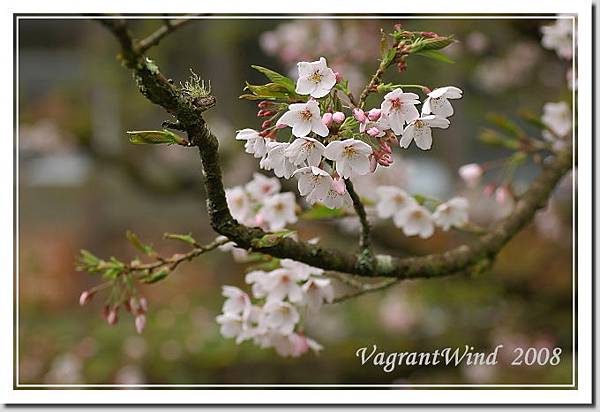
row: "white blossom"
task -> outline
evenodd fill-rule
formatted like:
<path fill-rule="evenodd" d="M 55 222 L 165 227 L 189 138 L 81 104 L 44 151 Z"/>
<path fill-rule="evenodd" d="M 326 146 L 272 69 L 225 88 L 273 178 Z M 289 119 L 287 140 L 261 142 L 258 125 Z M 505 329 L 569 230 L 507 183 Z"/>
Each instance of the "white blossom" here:
<path fill-rule="evenodd" d="M 247 128 L 238 131 L 236 136 L 236 140 L 242 140 L 246 141 L 245 146 L 245 151 L 250 154 L 253 154 L 255 158 L 262 158 L 266 153 L 266 139 L 260 136 L 258 132 L 252 129 Z"/>
<path fill-rule="evenodd" d="M 243 340 L 244 326 L 245 322 L 242 316 L 228 313 L 224 313 L 216 317 L 216 321 L 220 324 L 220 331 L 221 335 L 227 338 L 236 338 L 237 344 Z"/>
<path fill-rule="evenodd" d="M 460 227 L 464 225 L 468 222 L 468 212 L 469 204 L 466 198 L 460 197 L 455 197 L 444 203 L 438 205 L 433 214 L 433 218 L 437 226 L 441 227 L 445 231 L 449 230 L 450 227 Z"/>
<path fill-rule="evenodd" d="M 296 93 L 303 95 L 310 95 L 315 98 L 319 98 L 327 95 L 334 86 L 336 82 L 336 77 L 334 71 L 327 66 L 326 58 L 321 57 L 319 61 L 311 62 L 300 62 L 297 64 L 299 75 L 296 87 Z"/>
<path fill-rule="evenodd" d="M 324 156 L 328 159 L 336 162 L 336 170 L 339 175 L 346 178 L 356 175 L 364 175 L 370 172 L 370 165 L 369 156 L 373 151 L 371 147 L 366 143 L 362 141 L 354 139 L 348 139 L 330 142 L 325 149 Z"/>
<path fill-rule="evenodd" d="M 260 299 L 264 298 L 268 295 L 269 291 L 270 281 L 268 272 L 260 270 L 256 270 L 247 273 L 245 277 L 245 283 L 252 285 L 252 293 L 254 297 Z"/>
<path fill-rule="evenodd" d="M 303 166 L 307 163 L 310 166 L 319 166 L 325 147 L 322 143 L 315 139 L 310 137 L 302 137 L 294 140 L 285 150 L 285 155 L 293 165 L 299 166 Z"/>
<path fill-rule="evenodd" d="M 403 133 L 403 127 L 405 122 L 411 122 L 419 117 L 419 113 L 415 105 L 420 103 L 418 96 L 414 93 L 405 93 L 399 88 L 388 93 L 384 96 L 384 100 L 381 106 L 381 110 L 387 117 L 389 121 L 389 124 L 394 133 L 399 134 Z"/>
<path fill-rule="evenodd" d="M 445 118 L 432 115 L 425 115 L 420 117 L 412 122 L 404 129 L 402 137 L 400 140 L 400 146 L 403 148 L 408 148 L 411 142 L 414 140 L 417 146 L 422 150 L 429 150 L 432 145 L 432 135 L 431 128 L 435 127 L 444 129 L 449 127 L 450 122 Z"/>
<path fill-rule="evenodd" d="M 318 167 L 310 166 L 295 170 L 293 176 L 298 176 L 298 188 L 300 195 L 307 197 L 307 201 L 311 204 L 315 202 L 320 201 L 324 198 L 332 185 L 332 177 L 326 172 Z"/>
<path fill-rule="evenodd" d="M 295 211 L 296 205 L 294 194 L 289 192 L 277 194 L 263 200 L 263 205 L 259 212 L 260 215 L 264 221 L 268 223 L 270 230 L 276 231 L 284 228 L 289 223 L 295 223 L 297 219 Z"/>
<path fill-rule="evenodd" d="M 269 272 L 268 279 L 264 282 L 267 292 L 267 302 L 274 301 L 282 301 L 287 297 L 290 302 L 297 303 L 303 301 L 303 295 L 301 286 L 297 283 L 303 280 L 298 274 L 285 268 L 281 268 Z"/>
<path fill-rule="evenodd" d="M 431 213 L 424 207 L 415 202 L 401 212 L 394 215 L 393 219 L 394 223 L 397 227 L 402 228 L 403 232 L 406 236 L 418 236 L 424 239 L 432 236 L 434 229 L 434 222 Z"/>
<path fill-rule="evenodd" d="M 285 152 L 288 148 L 290 144 L 288 143 L 271 141 L 267 143 L 267 152 L 266 156 L 262 158 L 258 165 L 265 170 L 272 170 L 277 177 L 289 179 L 292 175 L 295 169 L 289 158 L 285 156 Z"/>
<path fill-rule="evenodd" d="M 245 190 L 241 187 L 238 186 L 233 188 L 229 188 L 225 190 L 226 200 L 232 216 L 236 219 L 242 222 L 247 218 L 250 211 L 250 200 Z"/>
<path fill-rule="evenodd" d="M 359 122 L 359 131 L 362 133 L 368 132 L 371 130 L 376 130 L 378 133 L 368 133 L 373 137 L 382 137 L 386 134 L 384 133 L 391 128 L 390 123 L 388 117 L 385 113 L 381 112 L 377 120 L 371 120 L 367 117 L 364 122 Z"/>
<path fill-rule="evenodd" d="M 377 212 L 380 218 L 386 219 L 392 217 L 415 203 L 415 200 L 403 190 L 395 186 L 379 186 L 376 190 L 379 200 L 376 205 Z"/>
<path fill-rule="evenodd" d="M 304 293 L 304 303 L 308 306 L 310 310 L 315 311 L 319 309 L 322 306 L 323 302 L 332 303 L 334 298 L 334 291 L 330 280 L 325 278 L 311 278 L 302 286 L 302 290 Z"/>
<path fill-rule="evenodd" d="M 284 357 L 297 357 L 307 352 L 309 349 L 317 353 L 322 350 L 322 346 L 318 343 L 302 334 L 293 333 L 288 335 L 275 335 L 271 337 L 272 344 L 278 354 Z"/>
<path fill-rule="evenodd" d="M 247 183 L 245 187 L 247 193 L 255 199 L 260 201 L 273 195 L 279 193 L 281 185 L 278 179 L 274 178 L 270 178 L 266 176 L 259 173 L 253 173 L 253 180 Z"/>
<path fill-rule="evenodd" d="M 243 291 L 237 287 L 229 286 L 223 286 L 222 295 L 227 298 L 223 305 L 223 313 L 233 315 L 238 315 L 243 316 L 247 315 L 249 309 L 251 305 L 250 299 L 248 295 Z"/>
<path fill-rule="evenodd" d="M 454 114 L 454 109 L 448 99 L 460 99 L 462 96 L 462 90 L 456 87 L 450 86 L 438 88 L 428 93 L 428 98 L 424 101 L 422 111 L 423 115 L 432 114 L 446 118 Z"/>
<path fill-rule="evenodd" d="M 281 267 L 285 268 L 294 273 L 294 275 L 297 279 L 302 281 L 307 280 L 310 276 L 315 275 L 322 275 L 324 269 L 313 267 L 304 263 L 295 261 L 290 259 L 282 259 L 280 263 Z"/>
<path fill-rule="evenodd" d="M 550 129 L 560 136 L 565 136 L 571 131 L 572 125 L 572 114 L 569 105 L 565 102 L 560 102 L 554 103 L 550 102 L 545 104 L 543 108 L 543 114 L 541 118 L 542 122 Z"/>
<path fill-rule="evenodd" d="M 297 137 L 303 137 L 308 135 L 311 131 L 320 136 L 324 137 L 328 135 L 329 131 L 327 127 L 323 122 L 321 118 L 319 106 L 316 100 L 310 100 L 306 103 L 298 103 L 290 104 L 288 108 L 289 110 L 280 117 L 275 125 L 279 126 L 283 125 L 292 127 L 292 134 Z"/>
<path fill-rule="evenodd" d="M 542 44 L 544 48 L 556 51 L 557 55 L 562 58 L 569 60 L 573 58 L 573 37 L 575 33 L 572 19 L 557 19 L 554 24 L 543 26 L 541 27 L 542 39 Z"/>
<path fill-rule="evenodd" d="M 262 325 L 283 335 L 288 335 L 292 333 L 297 323 L 299 322 L 300 318 L 299 314 L 296 308 L 288 302 L 276 301 L 267 301 L 263 307 L 260 322 Z"/>
<path fill-rule="evenodd" d="M 483 173 L 482 167 L 478 164 L 474 163 L 472 163 L 461 166 L 458 171 L 459 176 L 461 177 L 468 187 L 475 187 L 479 182 Z"/>
<path fill-rule="evenodd" d="M 331 183 L 323 198 L 316 199 L 315 192 L 311 193 L 307 198 L 307 201 L 310 203 L 320 202 L 327 207 L 333 209 L 338 209 L 346 207 L 351 203 L 351 200 L 348 193 L 345 191 L 342 193 L 335 187 L 332 178 Z"/>

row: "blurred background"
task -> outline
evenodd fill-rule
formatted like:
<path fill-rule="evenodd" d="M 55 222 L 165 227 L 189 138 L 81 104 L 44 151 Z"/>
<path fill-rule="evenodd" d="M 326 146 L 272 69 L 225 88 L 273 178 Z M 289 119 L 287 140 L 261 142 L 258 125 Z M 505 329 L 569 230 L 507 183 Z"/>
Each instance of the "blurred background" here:
<path fill-rule="evenodd" d="M 571 184 L 568 179 L 557 189 L 549 208 L 537 216 L 535 222 L 509 243 L 490 272 L 480 276 L 404 282 L 388 290 L 324 308 L 319 318 L 307 324 L 307 334 L 326 346 L 322 353 L 288 360 L 248 343 L 240 345 L 221 337 L 215 320 L 223 301 L 219 291 L 223 284 L 243 286 L 244 265 L 235 262 L 230 254 L 216 251 L 181 266 L 168 280 L 142 290 L 150 305 L 146 330 L 138 336 L 131 318 L 126 315 L 112 328 L 101 317 L 101 295 L 84 308 L 77 305 L 80 292 L 98 283 L 94 275 L 74 271 L 74 261 L 82 247 L 102 257 L 132 258 L 137 254 L 123 236 L 129 228 L 166 256 L 183 248 L 162 238 L 163 232 L 192 233 L 199 242 L 210 242 L 215 236 L 207 222 L 198 152 L 180 147 L 136 146 L 128 144 L 125 130 L 157 129 L 168 116 L 138 93 L 130 74 L 115 58 L 118 51 L 115 39 L 96 22 L 90 20 L 22 19 L 18 21 L 19 163 L 19 384 L 32 383 L 189 383 L 571 383 L 572 343 L 572 279 Z M 571 101 L 565 75 L 570 64 L 540 46 L 540 20 L 234 20 L 193 20 L 149 52 L 164 73 L 176 82 L 187 80 L 191 70 L 210 80 L 218 105 L 205 116 L 221 144 L 226 186 L 247 183 L 258 164 L 234 138 L 236 129 L 259 127 L 255 103 L 238 100 L 245 82 L 258 83 L 264 79 L 249 67 L 253 63 L 295 76 L 295 62 L 323 57 L 359 91 L 377 66 L 380 26 L 388 30 L 399 21 L 406 29 L 452 34 L 460 41 L 444 51 L 456 63 L 446 64 L 417 56 L 410 58 L 407 72 L 388 71 L 385 81 L 425 84 L 431 88 L 452 85 L 464 90 L 464 98 L 456 103 L 451 129 L 434 133 L 434 149 L 426 154 L 411 146 L 380 179 L 418 193 L 446 198 L 458 192 L 472 199 L 472 220 L 485 225 L 504 212 L 494 199 L 481 195 L 482 187 L 466 190 L 456 174 L 462 164 L 501 158 L 509 153 L 483 145 L 476 140 L 490 111 L 514 118 L 522 109 L 539 115 L 545 102 Z M 355 355 L 356 348 L 373 344 L 386 351 L 426 351 L 468 344 L 485 351 L 502 343 L 510 356 L 513 347 L 560 347 L 564 349 L 559 366 L 510 367 L 511 356 L 496 367 L 400 367 L 387 374 L 372 366 L 361 366 Z M 440 251 L 472 239 L 472 235 L 440 232 L 428 241 L 405 237 L 384 221 L 375 230 L 377 251 L 406 255 Z M 336 223 L 307 222 L 296 225 L 302 239 L 319 236 L 324 244 L 351 250 L 355 247 L 355 221 Z M 139 39 L 161 25 L 160 20 L 136 20 L 130 26 Z M 539 169 L 529 164 L 515 174 L 514 187 L 523 189 Z M 374 185 L 367 182 L 357 188 L 367 197 Z M 374 97 L 367 107 L 379 104 Z"/>

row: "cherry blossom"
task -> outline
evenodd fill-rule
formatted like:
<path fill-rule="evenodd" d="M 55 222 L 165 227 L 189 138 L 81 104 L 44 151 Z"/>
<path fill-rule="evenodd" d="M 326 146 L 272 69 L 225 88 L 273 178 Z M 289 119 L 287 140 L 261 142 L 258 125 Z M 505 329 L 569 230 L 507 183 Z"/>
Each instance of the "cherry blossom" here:
<path fill-rule="evenodd" d="M 323 269 L 318 268 L 299 262 L 289 259 L 282 259 L 280 263 L 281 266 L 293 272 L 297 279 L 302 281 L 306 280 L 311 276 L 316 275 L 318 276 L 323 274 Z"/>
<path fill-rule="evenodd" d="M 460 227 L 464 225 L 468 222 L 468 210 L 469 204 L 466 198 L 460 197 L 455 197 L 444 203 L 438 205 L 433 214 L 433 218 L 436 225 L 440 227 L 445 231 L 449 230 L 452 227 Z"/>
<path fill-rule="evenodd" d="M 330 280 L 326 278 L 311 278 L 302 286 L 302 290 L 304 293 L 304 303 L 308 306 L 311 311 L 316 311 L 322 306 L 323 302 L 332 303 L 334 298 L 334 291 Z"/>
<path fill-rule="evenodd" d="M 416 201 L 403 190 L 394 186 L 381 186 L 376 189 L 379 200 L 376 207 L 379 217 L 384 219 L 389 218 L 401 212 L 408 207 L 413 205 Z"/>
<path fill-rule="evenodd" d="M 283 335 L 288 335 L 292 333 L 296 324 L 299 322 L 300 318 L 298 311 L 294 306 L 287 302 L 277 301 L 268 301 L 263 307 L 260 322 L 263 325 L 268 328 L 276 331 Z"/>
<path fill-rule="evenodd" d="M 460 99 L 462 96 L 462 90 L 456 87 L 450 86 L 446 87 L 438 88 L 428 93 L 428 98 L 423 102 L 422 114 L 426 115 L 428 114 L 432 114 L 446 118 L 454 114 L 454 109 L 448 99 Z"/>
<path fill-rule="evenodd" d="M 265 155 L 267 150 L 266 145 L 266 140 L 256 131 L 252 129 L 247 128 L 238 131 L 236 136 L 236 140 L 242 140 L 246 141 L 245 146 L 245 151 L 250 154 L 253 154 L 255 158 L 261 158 Z"/>
<path fill-rule="evenodd" d="M 239 343 L 243 338 L 244 326 L 245 322 L 242 316 L 229 313 L 225 313 L 216 317 L 216 321 L 220 324 L 220 331 L 221 335 L 227 338 L 236 338 L 236 342 Z"/>
<path fill-rule="evenodd" d="M 449 127 L 450 123 L 446 118 L 440 117 L 433 115 L 426 115 L 420 117 L 412 122 L 404 129 L 402 137 L 399 143 L 402 148 L 408 148 L 411 142 L 414 140 L 417 146 L 422 150 L 429 150 L 432 145 L 432 137 L 431 128 L 435 127 L 444 129 Z"/>
<path fill-rule="evenodd" d="M 331 175 L 318 167 L 310 166 L 295 170 L 293 176 L 298 176 L 298 188 L 300 195 L 307 196 L 307 200 L 311 204 L 324 198 L 331 186 L 332 182 Z"/>
<path fill-rule="evenodd" d="M 240 289 L 236 287 L 230 286 L 223 286 L 222 292 L 223 296 L 227 298 L 223 305 L 223 312 L 227 314 L 240 315 L 246 314 L 249 309 L 250 305 L 250 299 L 248 295 Z"/>
<path fill-rule="evenodd" d="M 411 122 L 419 117 L 419 113 L 415 105 L 420 103 L 418 95 L 414 93 L 404 93 L 400 87 L 388 93 L 384 97 L 384 101 L 381 106 L 381 110 L 388 118 L 391 129 L 397 134 L 402 134 L 404 123 Z"/>
<path fill-rule="evenodd" d="M 303 166 L 307 163 L 310 166 L 319 166 L 325 147 L 322 143 L 315 139 L 310 137 L 302 137 L 294 140 L 285 150 L 285 155 L 293 165 L 299 166 Z"/>
<path fill-rule="evenodd" d="M 297 64 L 299 75 L 296 87 L 296 93 L 303 95 L 310 95 L 315 98 L 319 98 L 327 95 L 334 86 L 336 82 L 336 76 L 332 69 L 327 66 L 326 58 L 321 57 L 319 61 L 311 62 L 300 62 Z"/>
<path fill-rule="evenodd" d="M 324 154 L 325 157 L 336 162 L 336 170 L 339 175 L 345 178 L 348 178 L 354 175 L 363 175 L 369 173 L 370 169 L 369 155 L 373 152 L 371 146 L 359 140 L 352 139 L 330 142 L 325 149 Z"/>
<path fill-rule="evenodd" d="M 541 118 L 542 122 L 550 129 L 560 136 L 565 136 L 571 131 L 572 125 L 572 114 L 569 105 L 565 102 L 560 102 L 554 103 L 550 102 L 545 104 L 543 108 L 543 114 Z"/>
<path fill-rule="evenodd" d="M 573 37 L 575 33 L 572 19 L 557 19 L 555 23 L 550 25 L 542 26 L 540 30 L 542 34 L 542 46 L 547 49 L 555 50 L 558 56 L 564 59 L 570 60 L 573 56 Z"/>
<path fill-rule="evenodd" d="M 478 164 L 474 163 L 472 163 L 461 166 L 458 171 L 460 177 L 461 177 L 468 187 L 475 187 L 479 182 L 483 173 L 482 167 Z"/>
<path fill-rule="evenodd" d="M 320 115 L 320 110 L 317 101 L 313 100 L 310 100 L 306 103 L 298 103 L 290 104 L 288 108 L 289 110 L 281 116 L 275 125 L 279 126 L 283 125 L 292 127 L 292 134 L 297 137 L 303 137 L 308 135 L 311 131 L 320 136 L 324 137 L 328 135 L 329 131 L 327 127 L 323 122 Z"/>
<path fill-rule="evenodd" d="M 432 236 L 434 229 L 434 223 L 433 218 L 429 210 L 415 202 L 411 204 L 401 212 L 394 215 L 393 218 L 394 223 L 397 227 L 402 228 L 403 232 L 406 236 L 418 236 L 424 239 Z"/>
<path fill-rule="evenodd" d="M 259 212 L 260 216 L 268 223 L 270 230 L 276 231 L 282 229 L 289 223 L 295 223 L 297 219 L 295 211 L 296 205 L 295 198 L 293 193 L 287 192 L 274 195 L 266 199 L 264 199 L 263 204 Z"/>
<path fill-rule="evenodd" d="M 290 144 L 285 142 L 278 142 L 272 141 L 267 143 L 267 152 L 266 156 L 262 158 L 259 164 L 260 167 L 266 170 L 272 170 L 277 177 L 289 179 L 292 175 L 295 169 L 289 158 L 285 156 L 285 152 L 289 148 Z"/>
<path fill-rule="evenodd" d="M 271 271 L 268 275 L 268 279 L 264 282 L 267 292 L 267 302 L 272 301 L 282 301 L 287 297 L 290 302 L 297 303 L 303 301 L 303 296 L 302 289 L 298 283 L 299 281 L 304 280 L 296 273 L 285 268 L 281 268 Z"/>
<path fill-rule="evenodd" d="M 322 350 L 322 346 L 315 341 L 301 334 L 294 333 L 289 335 L 276 335 L 271 338 L 274 348 L 279 355 L 285 357 L 298 357 L 310 350 L 311 350 L 317 353 Z"/>
<path fill-rule="evenodd" d="M 232 217 L 240 221 L 245 221 L 249 213 L 250 209 L 250 200 L 245 190 L 241 187 L 237 186 L 238 187 L 230 188 L 226 189 L 225 192 L 227 203 L 231 213 Z"/>
<path fill-rule="evenodd" d="M 257 200 L 261 200 L 269 197 L 279 192 L 281 188 L 281 185 L 278 179 L 274 178 L 270 178 L 266 176 L 259 173 L 253 173 L 253 180 L 247 183 L 245 187 L 247 193 L 249 193 L 253 198 Z"/>

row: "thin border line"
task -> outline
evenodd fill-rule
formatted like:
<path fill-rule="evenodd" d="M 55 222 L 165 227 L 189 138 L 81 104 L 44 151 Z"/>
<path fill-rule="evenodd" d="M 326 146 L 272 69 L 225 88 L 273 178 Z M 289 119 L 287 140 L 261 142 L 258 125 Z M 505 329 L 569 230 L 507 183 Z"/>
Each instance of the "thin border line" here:
<path fill-rule="evenodd" d="M 15 37 L 15 76 L 16 80 L 15 91 L 15 136 L 16 140 L 15 153 L 16 163 L 15 202 L 16 225 L 19 229 L 19 197 L 20 193 L 19 166 L 19 99 L 19 20 L 55 20 L 61 18 L 71 20 L 90 20 L 94 15 L 107 19 L 116 19 L 123 18 L 135 20 L 140 19 L 177 19 L 188 18 L 196 20 L 220 20 L 235 19 L 244 20 L 261 19 L 265 20 L 318 19 L 345 20 L 349 19 L 366 20 L 380 19 L 389 20 L 401 18 L 407 20 L 431 19 L 436 20 L 486 19 L 495 20 L 548 20 L 571 19 L 573 28 L 572 40 L 574 57 L 572 61 L 572 75 L 575 79 L 575 60 L 579 58 L 575 40 L 577 13 L 562 15 L 538 15 L 534 14 L 506 15 L 479 14 L 463 15 L 439 15 L 429 16 L 425 14 L 417 15 L 359 14 L 361 15 L 343 14 L 332 15 L 300 14 L 274 15 L 266 14 L 187 16 L 183 14 L 175 15 L 134 15 L 108 16 L 101 14 L 78 15 L 62 14 L 29 15 L 15 13 L 16 24 Z M 231 387 L 252 388 L 287 387 L 324 387 L 399 388 L 491 388 L 495 387 L 510 388 L 577 388 L 577 348 L 576 338 L 577 332 L 576 299 L 576 261 L 577 251 L 575 247 L 577 236 L 576 218 L 577 214 L 576 201 L 576 177 L 574 172 L 572 178 L 573 237 L 572 248 L 572 383 L 568 384 L 398 384 L 230 384 L 148 384 L 132 385 L 110 384 L 19 384 L 19 336 L 20 332 L 19 321 L 20 298 L 19 293 L 19 230 L 16 230 L 15 289 L 17 295 L 15 335 L 16 349 L 13 353 L 16 380 L 13 384 L 14 389 L 27 388 L 79 388 L 108 387 L 123 388 L 174 387 L 227 388 Z M 575 110 L 572 110 L 573 167 L 575 166 L 576 150 Z M 573 107 L 578 107 L 574 87 L 572 91 Z"/>

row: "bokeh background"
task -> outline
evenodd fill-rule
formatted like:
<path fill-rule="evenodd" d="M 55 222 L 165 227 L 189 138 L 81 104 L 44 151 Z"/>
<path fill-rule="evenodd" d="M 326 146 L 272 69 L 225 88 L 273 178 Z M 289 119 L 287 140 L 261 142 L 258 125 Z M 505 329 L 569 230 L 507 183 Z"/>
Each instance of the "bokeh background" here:
<path fill-rule="evenodd" d="M 79 292 L 98 283 L 95 276 L 74 271 L 74 261 L 81 247 L 103 257 L 133 258 L 136 253 L 123 236 L 128 228 L 166 255 L 182 248 L 161 238 L 163 232 L 191 232 L 202 243 L 215 238 L 207 223 L 199 160 L 196 151 L 178 147 L 135 146 L 128 144 L 125 130 L 157 129 L 168 116 L 138 93 L 130 74 L 116 61 L 117 44 L 97 22 L 85 19 L 20 19 L 18 23 L 19 161 L 19 336 L 18 359 L 19 383 L 188 383 L 571 383 L 572 350 L 572 283 L 571 182 L 565 181 L 554 196 L 550 207 L 506 247 L 489 273 L 480 276 L 408 281 L 385 291 L 329 306 L 307 326 L 307 333 L 326 347 L 318 357 L 312 353 L 296 359 L 282 359 L 275 352 L 221 338 L 215 319 L 221 307 L 220 287 L 225 284 L 242 286 L 245 265 L 236 263 L 228 253 L 214 252 L 184 265 L 165 281 L 142 289 L 150 304 L 147 328 L 141 336 L 135 332 L 132 319 L 126 316 L 112 328 L 101 317 L 102 298 L 98 297 L 84 308 L 78 305 Z M 227 186 L 247 183 L 258 164 L 234 138 L 236 128 L 259 127 L 254 103 L 237 100 L 246 80 L 254 84 L 263 80 L 249 65 L 259 64 L 294 76 L 294 62 L 324 57 L 359 90 L 377 64 L 379 30 L 400 22 L 408 29 L 454 34 L 459 41 L 445 52 L 457 63 L 446 64 L 420 57 L 411 57 L 407 73 L 390 70 L 385 80 L 434 86 L 455 85 L 465 91 L 448 130 L 434 133 L 434 149 L 426 154 L 411 146 L 384 177 L 415 192 L 445 198 L 458 191 L 473 200 L 472 220 L 485 225 L 503 212 L 495 201 L 482 195 L 482 186 L 466 192 L 455 171 L 462 164 L 500 158 L 508 154 L 476 141 L 490 111 L 514 118 L 522 109 L 540 115 L 544 102 L 570 100 L 565 74 L 570 64 L 540 46 L 540 20 L 305 20 L 219 19 L 192 21 L 149 52 L 163 72 L 178 82 L 187 79 L 190 69 L 210 80 L 218 105 L 206 115 L 221 144 Z M 495 367 L 400 367 L 390 374 L 372 366 L 360 366 L 354 351 L 371 343 L 386 351 L 425 351 L 468 344 L 485 351 L 504 343 L 507 355 L 514 346 L 564 348 L 559 366 L 511 367 L 507 358 Z M 405 238 L 398 229 L 382 222 L 375 230 L 377 250 L 402 255 L 441 251 L 473 237 L 469 234 L 441 233 L 426 241 Z M 303 223 L 297 226 L 303 240 L 319 235 L 323 243 L 350 250 L 355 246 L 354 221 L 339 224 Z M 130 25 L 138 38 L 148 34 L 162 23 L 158 20 L 137 20 Z M 539 169 L 528 164 L 516 173 L 514 186 L 523 188 Z"/>

